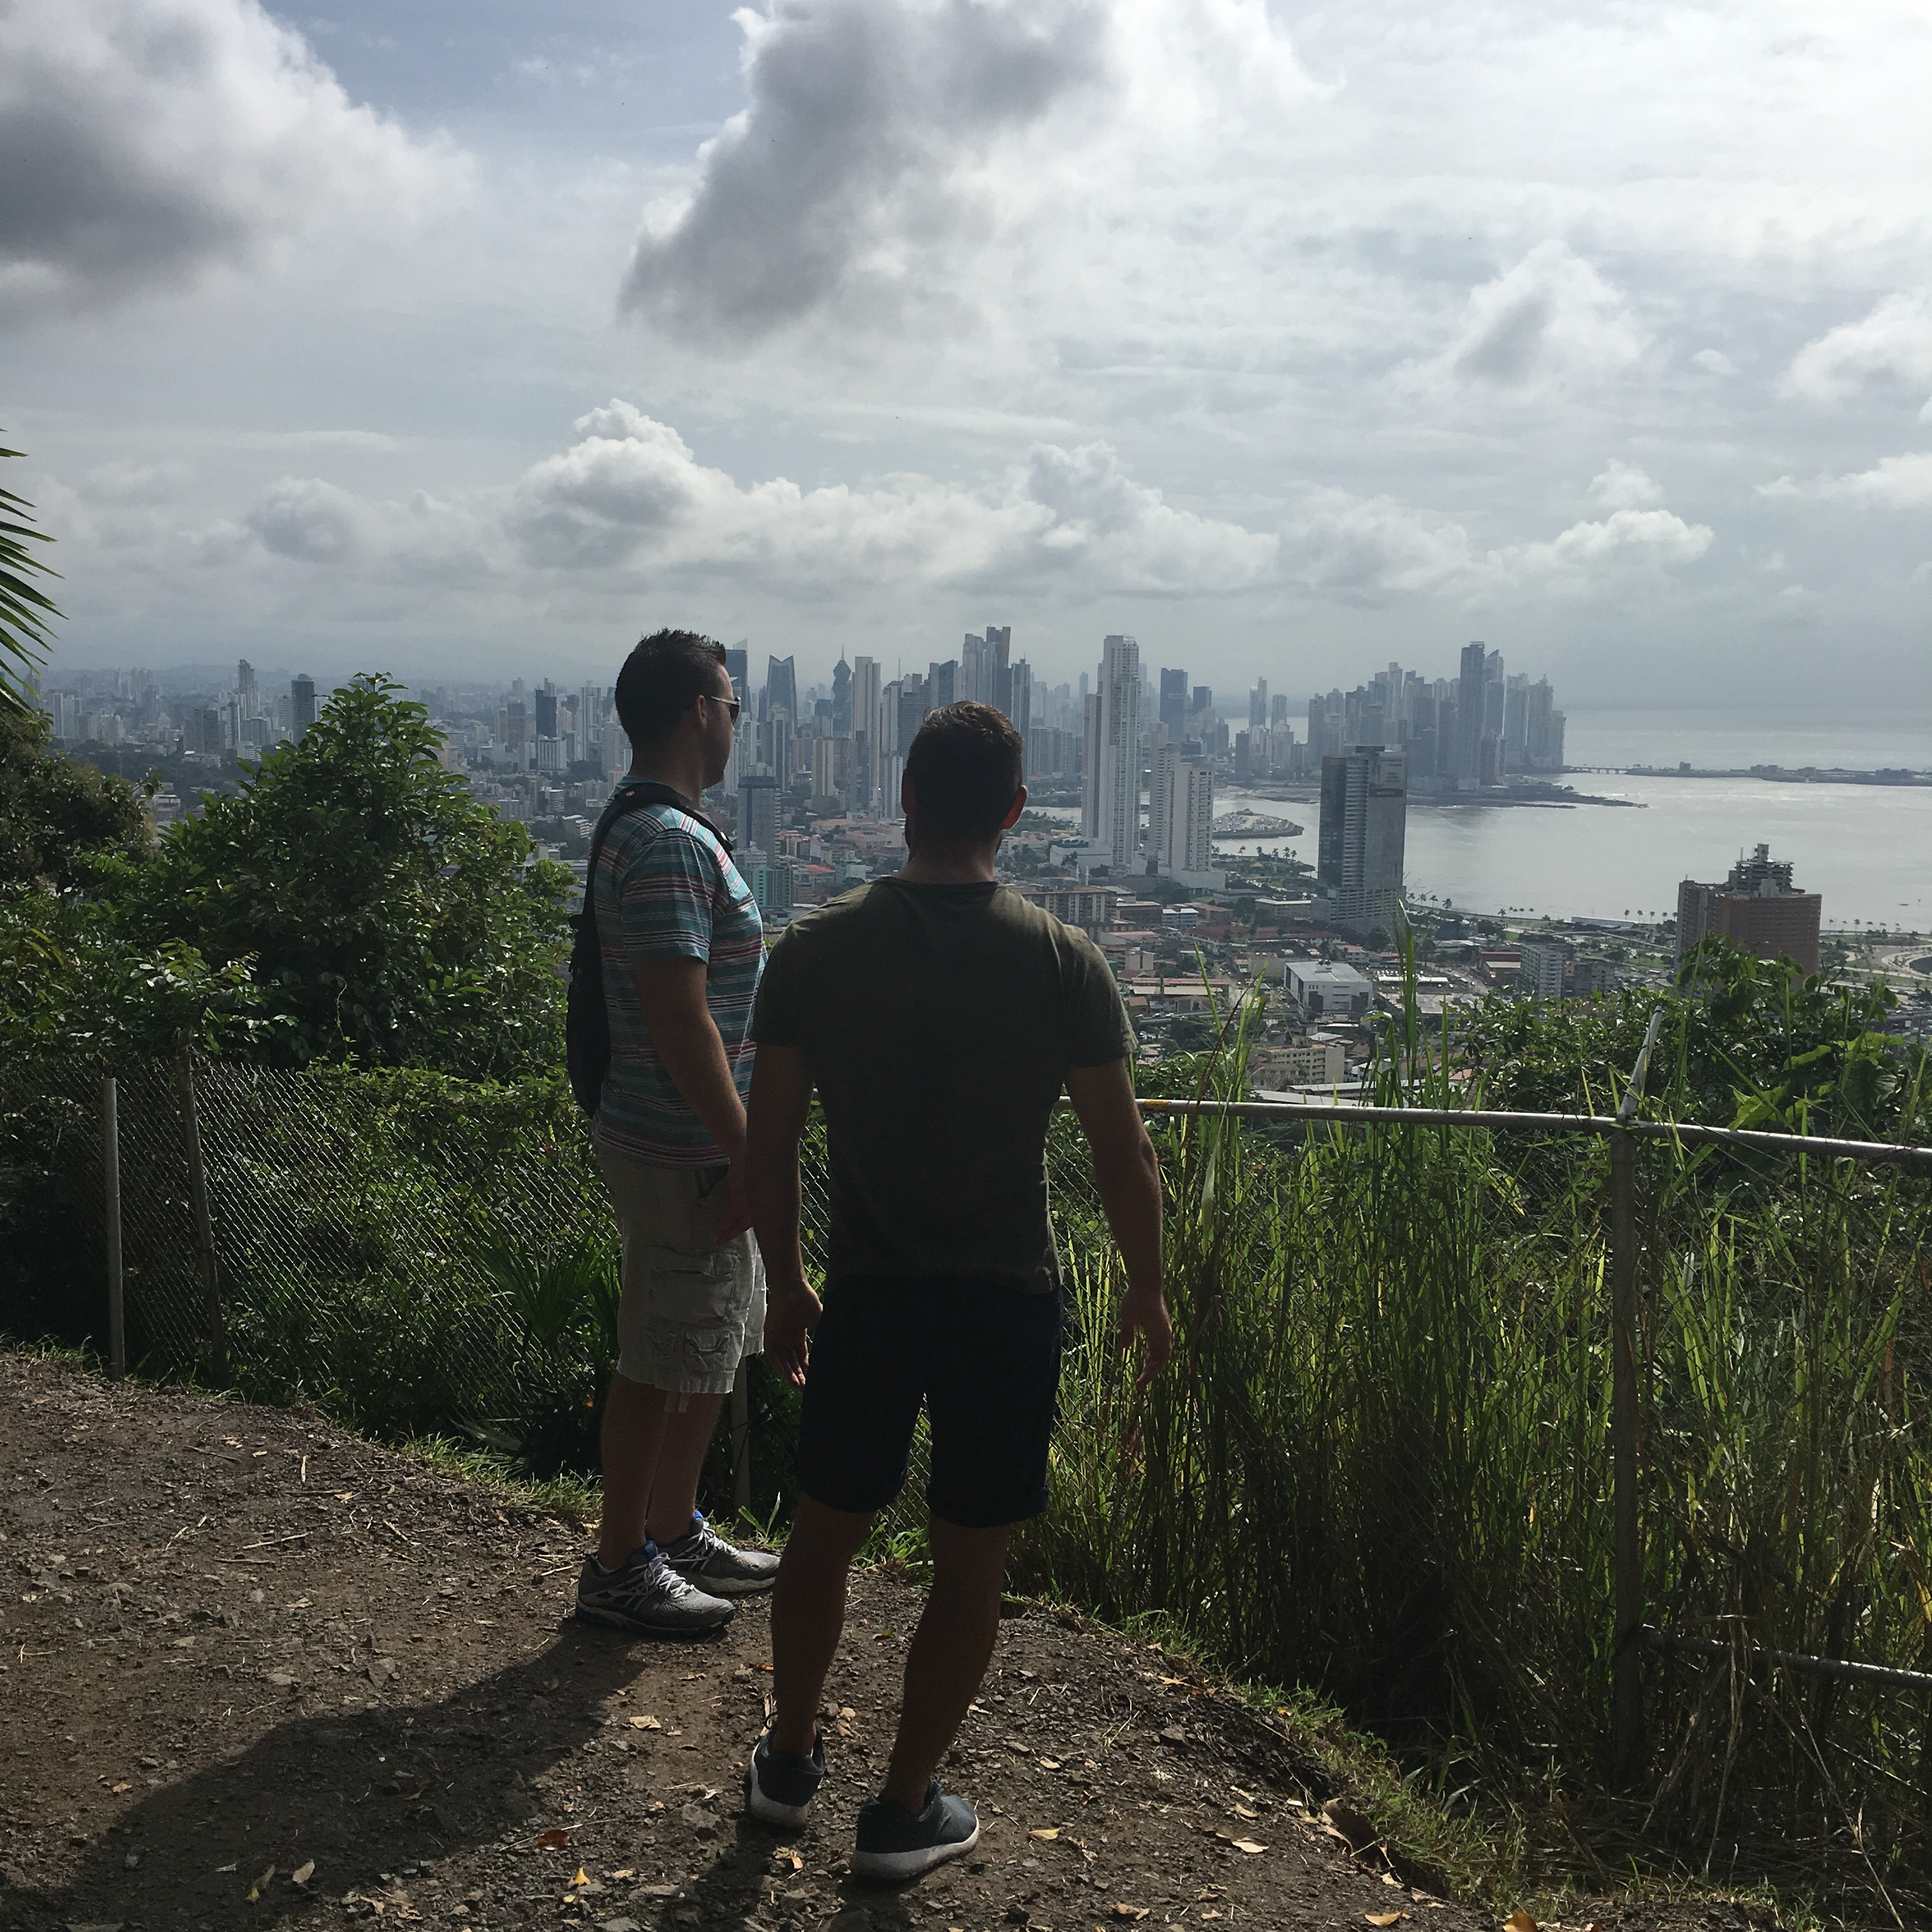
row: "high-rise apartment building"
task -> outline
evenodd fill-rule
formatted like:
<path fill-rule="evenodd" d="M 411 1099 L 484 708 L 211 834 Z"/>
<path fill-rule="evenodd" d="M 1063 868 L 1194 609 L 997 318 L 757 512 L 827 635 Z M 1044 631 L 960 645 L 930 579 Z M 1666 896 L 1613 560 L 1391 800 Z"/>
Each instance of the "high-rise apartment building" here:
<path fill-rule="evenodd" d="M 291 728 L 293 736 L 298 740 L 316 719 L 316 686 L 314 680 L 304 674 L 290 680 Z"/>
<path fill-rule="evenodd" d="M 770 858 L 776 856 L 780 781 L 772 772 L 760 770 L 741 772 L 740 781 L 740 825 L 744 845 Z"/>
<path fill-rule="evenodd" d="M 1520 944 L 1518 982 L 1519 989 L 1532 998 L 1558 1001 L 1564 997 L 1566 974 L 1570 964 L 1572 948 L 1566 940 L 1556 935 L 1526 936 Z"/>
<path fill-rule="evenodd" d="M 850 700 L 852 754 L 851 807 L 856 812 L 867 815 L 876 809 L 877 757 L 880 720 L 881 690 L 879 667 L 874 658 L 861 655 L 853 660 Z"/>
<path fill-rule="evenodd" d="M 1393 938 L 1402 904 L 1406 836 L 1406 764 L 1402 752 L 1377 745 L 1358 745 L 1322 760 L 1317 878 L 1332 901 L 1337 922 L 1365 932 L 1377 926 Z"/>
<path fill-rule="evenodd" d="M 1213 773 L 1206 760 L 1186 758 L 1179 746 L 1164 744 L 1154 754 L 1150 802 L 1148 853 L 1162 873 L 1185 878 L 1207 874 L 1212 867 Z"/>
<path fill-rule="evenodd" d="M 1807 974 L 1818 970 L 1822 895 L 1799 892 L 1794 886 L 1792 863 L 1771 859 L 1768 844 L 1760 843 L 1750 859 L 1739 858 L 1722 884 L 1706 884 L 1687 879 L 1680 883 L 1678 904 L 1678 950 L 1681 957 L 1708 937 L 1726 937 L 1742 951 L 1767 960 L 1790 957 Z"/>
<path fill-rule="evenodd" d="M 1142 754 L 1140 713 L 1142 682 L 1137 641 L 1132 638 L 1114 634 L 1105 638 L 1097 689 L 1087 699 L 1082 831 L 1114 873 L 1128 871 L 1139 854 Z"/>

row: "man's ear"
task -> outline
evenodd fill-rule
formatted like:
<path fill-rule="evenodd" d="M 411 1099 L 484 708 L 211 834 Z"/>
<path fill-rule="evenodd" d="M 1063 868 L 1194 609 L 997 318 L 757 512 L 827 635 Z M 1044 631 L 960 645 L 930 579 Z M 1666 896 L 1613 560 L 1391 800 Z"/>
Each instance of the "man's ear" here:
<path fill-rule="evenodd" d="M 1028 796 L 1027 788 L 1023 784 L 1017 792 L 1000 824 L 1000 830 L 1004 831 L 1011 829 L 1025 808 Z"/>

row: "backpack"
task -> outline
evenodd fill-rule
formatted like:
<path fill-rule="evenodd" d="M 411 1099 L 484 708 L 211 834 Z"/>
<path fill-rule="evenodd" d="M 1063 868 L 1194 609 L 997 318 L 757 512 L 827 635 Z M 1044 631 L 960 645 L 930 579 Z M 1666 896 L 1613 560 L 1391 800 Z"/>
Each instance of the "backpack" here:
<path fill-rule="evenodd" d="M 596 869 L 604 837 L 613 824 L 633 810 L 647 805 L 671 806 L 696 820 L 716 838 L 728 856 L 733 844 L 712 822 L 676 790 L 652 781 L 620 787 L 607 806 L 593 833 L 587 866 L 584 908 L 570 918 L 574 932 L 566 1004 L 566 1065 L 572 1090 L 579 1107 L 587 1116 L 596 1114 L 610 1056 L 609 1024 L 596 925 L 594 892 Z"/>

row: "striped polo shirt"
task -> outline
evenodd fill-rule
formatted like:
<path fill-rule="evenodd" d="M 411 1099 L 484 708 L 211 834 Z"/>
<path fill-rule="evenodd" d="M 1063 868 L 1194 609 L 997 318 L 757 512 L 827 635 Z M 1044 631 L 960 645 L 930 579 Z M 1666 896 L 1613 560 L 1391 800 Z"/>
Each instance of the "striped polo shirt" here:
<path fill-rule="evenodd" d="M 679 1166 L 710 1165 L 721 1158 L 717 1146 L 679 1091 L 653 1046 L 638 998 L 634 968 L 644 960 L 681 956 L 706 962 L 706 995 L 741 1099 L 748 1096 L 755 1048 L 747 1030 L 764 962 L 762 922 L 752 892 L 724 846 L 695 818 L 670 806 L 652 804 L 631 811 L 611 825 L 603 841 L 594 879 L 591 880 L 612 1051 L 596 1124 L 600 1144 L 611 1152 L 650 1165 Z"/>

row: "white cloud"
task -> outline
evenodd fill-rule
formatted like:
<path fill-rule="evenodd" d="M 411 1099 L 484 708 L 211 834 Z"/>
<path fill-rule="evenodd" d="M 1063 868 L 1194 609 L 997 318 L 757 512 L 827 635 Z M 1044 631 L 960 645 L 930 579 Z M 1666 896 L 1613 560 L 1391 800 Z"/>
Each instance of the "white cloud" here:
<path fill-rule="evenodd" d="M 1690 358 L 1693 364 L 1711 374 L 1725 378 L 1734 377 L 1738 373 L 1737 366 L 1730 356 L 1718 349 L 1708 347 L 1696 352 Z"/>
<path fill-rule="evenodd" d="M 404 502 L 372 500 L 320 479 L 285 477 L 273 485 L 236 526 L 218 526 L 204 542 L 205 560 L 219 562 L 253 542 L 272 555 L 304 563 L 350 568 L 380 581 L 451 582 L 479 578 L 491 569 L 487 520 L 472 509 L 441 502 L 419 490 Z"/>
<path fill-rule="evenodd" d="M 1437 356 L 1409 374 L 1427 387 L 1477 388 L 1489 392 L 1531 392 L 1591 386 L 1623 371 L 1640 357 L 1648 339 L 1623 294 L 1561 239 L 1540 242 L 1510 268 L 1470 292 L 1462 328 L 1455 340 Z"/>
<path fill-rule="evenodd" d="M 1891 383 L 1917 392 L 1932 386 L 1932 299 L 1924 294 L 1893 293 L 1881 302 L 1862 320 L 1837 326 L 1808 344 L 1793 359 L 1781 385 L 1784 393 L 1822 405 L 1844 401 L 1870 385 Z"/>
<path fill-rule="evenodd" d="M 27 0 L 0 8 L 0 318 L 82 311 L 191 281 L 212 264 L 247 265 L 274 245 L 340 223 L 391 227 L 444 202 L 463 179 L 463 162 L 447 144 L 421 145 L 369 109 L 353 104 L 298 34 L 273 21 L 254 0 Z"/>
<path fill-rule="evenodd" d="M 1507 580 L 1520 582 L 1540 578 L 1582 581 L 1612 567 L 1656 569 L 1696 562 L 1710 549 L 1714 535 L 1708 525 L 1688 524 L 1668 509 L 1618 508 L 1601 521 L 1582 521 L 1570 526 L 1550 542 L 1528 544 L 1492 554 L 1497 572 Z"/>
<path fill-rule="evenodd" d="M 742 570 L 785 589 L 821 593 L 853 584 L 1021 584 L 1076 576 L 1093 589 L 1219 596 L 1270 577 L 1277 544 L 1273 536 L 1169 507 L 1158 491 L 1133 482 L 1104 443 L 1068 449 L 1042 443 L 997 487 L 976 491 L 916 475 L 890 476 L 866 489 L 838 484 L 806 490 L 783 477 L 742 486 L 724 471 L 702 465 L 678 433 L 620 399 L 578 420 L 578 442 L 533 466 L 516 488 L 506 518 L 526 560 L 541 568 Z"/>
<path fill-rule="evenodd" d="M 850 324 L 941 329 L 977 309 L 975 264 L 999 243 L 1009 252 L 1036 216 L 1058 223 L 1101 190 L 1118 191 L 1150 151 L 1209 164 L 1244 122 L 1318 93 L 1261 0 L 770 0 L 737 13 L 748 105 L 699 150 L 695 183 L 649 210 L 622 287 L 621 304 L 674 336 L 709 345 L 750 342 L 826 309 Z"/>
<path fill-rule="evenodd" d="M 1642 469 L 1613 458 L 1592 481 L 1590 493 L 1593 501 L 1611 511 L 1652 507 L 1661 502 L 1664 494 L 1660 486 Z"/>
<path fill-rule="evenodd" d="M 1805 482 L 1786 476 L 1757 486 L 1757 494 L 1766 497 L 1826 501 L 1844 501 L 1887 508 L 1913 508 L 1932 506 L 1932 452 L 1906 453 L 1885 458 L 1868 471 L 1835 476 L 1820 475 Z"/>
<path fill-rule="evenodd" d="M 1633 568 L 1657 570 L 1695 561 L 1710 547 L 1712 532 L 1661 508 L 1622 507 L 1541 542 L 1478 548 L 1456 519 L 1385 496 L 1366 499 L 1334 488 L 1304 490 L 1258 527 L 1180 508 L 1130 474 L 1108 445 L 1036 443 L 1025 459 L 977 488 L 910 472 L 806 489 L 781 476 L 748 484 L 700 461 L 677 430 L 620 398 L 578 420 L 572 446 L 532 465 L 514 484 L 452 504 L 418 494 L 406 503 L 374 502 L 318 478 L 282 478 L 242 518 L 208 532 L 202 554 L 217 562 L 246 551 L 383 584 L 491 580 L 507 594 L 541 601 L 552 584 L 580 592 L 630 596 L 640 584 L 723 583 L 792 600 L 892 599 L 950 590 L 1074 602 L 1112 598 L 1222 599 L 1297 586 L 1358 605 L 1419 594 L 1484 603 L 1509 594 L 1578 596 Z"/>

